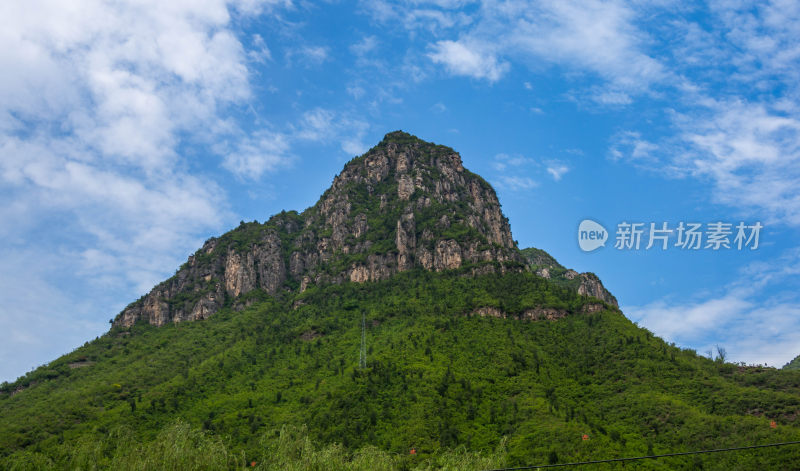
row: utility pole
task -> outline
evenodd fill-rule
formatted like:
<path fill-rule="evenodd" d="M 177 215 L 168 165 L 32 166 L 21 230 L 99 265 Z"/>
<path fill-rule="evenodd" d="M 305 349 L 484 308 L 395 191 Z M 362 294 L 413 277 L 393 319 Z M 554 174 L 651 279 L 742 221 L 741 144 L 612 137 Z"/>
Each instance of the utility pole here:
<path fill-rule="evenodd" d="M 359 368 L 366 368 L 367 361 L 366 352 L 366 338 L 365 311 L 362 311 L 362 331 L 360 352 L 359 361 Z"/>

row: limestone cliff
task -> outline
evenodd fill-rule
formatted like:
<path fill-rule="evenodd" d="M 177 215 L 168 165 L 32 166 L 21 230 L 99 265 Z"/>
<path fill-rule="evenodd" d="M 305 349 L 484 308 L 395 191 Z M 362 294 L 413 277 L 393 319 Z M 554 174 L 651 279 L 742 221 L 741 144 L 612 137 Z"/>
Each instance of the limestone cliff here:
<path fill-rule="evenodd" d="M 525 263 L 512 238 L 508 221 L 502 212 L 495 192 L 487 182 L 464 168 L 459 154 L 448 147 L 432 144 L 399 131 L 386 135 L 380 143 L 365 154 L 350 161 L 315 205 L 301 213 L 283 211 L 265 223 L 245 223 L 221 237 L 208 240 L 172 277 L 123 310 L 114 321 L 114 326 L 129 326 L 141 320 L 155 325 L 206 318 L 225 305 L 245 305 L 251 299 L 285 290 L 304 290 L 313 284 L 385 280 L 395 273 L 416 268 L 435 271 L 461 269 L 474 274 L 524 269 Z"/>
<path fill-rule="evenodd" d="M 520 251 L 528 264 L 528 268 L 539 276 L 546 278 L 575 290 L 581 295 L 594 297 L 618 308 L 617 300 L 603 285 L 599 278 L 592 272 L 579 273 L 574 270 L 566 268 L 556 261 L 553 257 L 543 250 L 536 248 L 527 248 Z"/>

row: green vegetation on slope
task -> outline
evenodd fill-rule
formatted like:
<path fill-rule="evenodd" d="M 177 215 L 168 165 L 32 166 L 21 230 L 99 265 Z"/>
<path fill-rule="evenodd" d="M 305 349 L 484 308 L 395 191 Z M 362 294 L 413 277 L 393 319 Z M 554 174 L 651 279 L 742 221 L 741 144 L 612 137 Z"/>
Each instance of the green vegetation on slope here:
<path fill-rule="evenodd" d="M 791 361 L 782 367 L 784 368 L 782 369 L 789 370 L 800 370 L 800 355 L 796 357 Z"/>
<path fill-rule="evenodd" d="M 137 460 L 161 456 L 165 434 L 181 432 L 182 440 L 197 440 L 221 457 L 215 469 L 236 468 L 244 462 L 277 460 L 266 451 L 281 441 L 273 431 L 305 424 L 314 445 L 307 452 L 327 454 L 345 470 L 364 452 L 375 458 L 407 455 L 413 447 L 419 462 L 386 458 L 387 467 L 427 466 L 461 448 L 475 467 L 482 459 L 511 465 L 586 460 L 795 440 L 800 439 L 796 413 L 800 404 L 800 372 L 738 366 L 713 361 L 667 344 L 630 322 L 615 309 L 582 315 L 583 305 L 598 302 L 528 273 L 466 277 L 461 272 L 435 273 L 412 270 L 382 282 L 314 287 L 301 294 L 265 299 L 237 313 L 225 308 L 209 319 L 157 328 L 147 325 L 118 329 L 2 388 L 0 395 L 0 462 L 9 468 L 36 460 L 63 468 L 96 444 L 100 467 L 131 468 Z M 800 450 L 786 448 L 643 463 L 642 468 L 728 469 L 783 468 L 800 465 Z M 532 307 L 546 307 L 572 313 L 555 321 L 522 321 L 513 317 Z M 357 369 L 362 312 L 367 317 L 368 369 Z M 494 307 L 510 315 L 508 319 L 466 315 L 482 307 Z"/>
<path fill-rule="evenodd" d="M 413 454 L 403 455 L 389 453 L 369 445 L 351 454 L 337 443 L 318 448 L 308 436 L 306 428 L 289 426 L 262 435 L 258 449 L 249 461 L 243 453 L 232 453 L 221 439 L 181 421 L 177 421 L 163 429 L 154 440 L 140 443 L 128 427 L 119 427 L 107 436 L 89 440 L 83 437 L 74 443 L 57 446 L 47 455 L 36 452 L 24 452 L 14 457 L 12 469 L 17 470 L 43 471 L 53 469 L 112 469 L 116 471 L 134 470 L 139 471 L 148 470 L 159 471 L 220 470 L 248 468 L 256 470 L 302 471 L 307 470 L 332 471 L 346 470 L 383 471 L 401 469 L 425 471 L 434 469 L 452 471 L 495 468 L 502 465 L 504 456 L 502 444 L 496 452 L 488 454 L 469 453 L 462 447 L 433 456 L 424 457 Z"/>
<path fill-rule="evenodd" d="M 531 247 L 519 250 L 521 254 L 528 262 L 533 269 L 543 267 L 550 269 L 555 269 L 558 273 L 562 273 L 566 271 L 566 268 L 559 263 L 547 252 L 541 249 Z"/>

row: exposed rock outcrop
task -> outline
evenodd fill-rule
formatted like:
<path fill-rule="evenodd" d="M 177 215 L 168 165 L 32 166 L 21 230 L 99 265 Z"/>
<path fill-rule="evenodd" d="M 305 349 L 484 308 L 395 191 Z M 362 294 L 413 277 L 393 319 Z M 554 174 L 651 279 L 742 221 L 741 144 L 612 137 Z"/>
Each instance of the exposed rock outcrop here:
<path fill-rule="evenodd" d="M 586 296 L 591 296 L 604 301 L 615 306 L 618 306 L 616 298 L 607 291 L 597 276 L 592 273 L 582 273 L 580 276 L 580 283 L 577 290 L 579 294 Z"/>
<path fill-rule="evenodd" d="M 274 294 L 282 290 L 305 290 L 315 285 L 326 283 L 378 281 L 417 267 L 433 271 L 467 268 L 469 273 L 477 274 L 524 269 L 524 260 L 515 246 L 507 219 L 502 213 L 496 194 L 489 184 L 464 168 L 459 155 L 448 147 L 427 143 L 400 131 L 386 135 L 379 145 L 348 163 L 316 204 L 302 213 L 282 212 L 265 223 L 247 223 L 221 237 L 210 239 L 170 278 L 124 310 L 114 321 L 114 326 L 128 326 L 140 321 L 158 325 L 189 320 L 205 319 L 225 305 L 234 305 L 234 300 L 256 293 Z M 235 301 L 235 306 L 247 306 L 248 301 Z"/>
<path fill-rule="evenodd" d="M 534 321 L 547 320 L 551 321 L 563 318 L 569 315 L 569 311 L 562 309 L 543 307 L 537 307 L 526 309 L 519 313 L 510 315 L 502 310 L 494 307 L 481 307 L 471 311 L 468 315 L 473 316 L 503 318 L 502 319 L 511 317 L 523 320 Z M 606 307 L 601 304 L 584 304 L 579 312 L 586 314 L 591 314 L 602 310 Z"/>
<path fill-rule="evenodd" d="M 618 308 L 617 300 L 603 285 L 599 278 L 593 273 L 579 273 L 574 270 L 565 268 L 546 252 L 536 248 L 527 248 L 520 251 L 527 261 L 528 269 L 541 277 L 546 278 L 576 291 L 581 295 L 594 297 Z"/>
<path fill-rule="evenodd" d="M 493 307 L 483 307 L 473 310 L 469 315 L 475 316 L 486 317 L 507 318 L 507 314 L 501 310 Z"/>
<path fill-rule="evenodd" d="M 494 190 L 483 179 L 464 168 L 459 154 L 448 147 L 432 144 L 398 131 L 386 135 L 381 143 L 363 155 L 348 162 L 316 204 L 303 212 L 282 212 L 265 223 L 245 223 L 221 237 L 208 240 L 171 278 L 154 287 L 152 291 L 127 307 L 114 320 L 114 326 L 129 326 L 140 321 L 156 325 L 208 318 L 224 306 L 243 309 L 264 296 L 287 290 L 305 291 L 319 284 L 349 282 L 363 283 L 384 280 L 399 272 L 420 268 L 431 271 L 463 269 L 466 274 L 477 275 L 528 269 L 543 277 L 615 306 L 617 302 L 595 275 L 566 269 L 547 253 L 538 249 L 518 250 Z M 556 319 L 564 313 L 545 309 L 525 311 L 521 317 L 533 319 Z M 477 315 L 499 315 L 487 310 Z"/>

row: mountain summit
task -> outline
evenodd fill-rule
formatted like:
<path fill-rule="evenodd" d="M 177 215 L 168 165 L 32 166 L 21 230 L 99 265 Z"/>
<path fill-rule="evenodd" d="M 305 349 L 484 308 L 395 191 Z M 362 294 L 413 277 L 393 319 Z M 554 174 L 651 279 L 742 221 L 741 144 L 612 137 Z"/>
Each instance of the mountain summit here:
<path fill-rule="evenodd" d="M 139 321 L 157 325 L 205 318 L 245 294 L 256 300 L 259 294 L 274 294 L 282 290 L 305 289 L 312 284 L 384 280 L 396 273 L 419 267 L 426 270 L 463 269 L 473 274 L 522 270 L 526 264 L 512 237 L 508 220 L 503 214 L 495 191 L 484 179 L 464 168 L 459 154 L 449 147 L 426 142 L 402 131 L 387 134 L 378 145 L 348 163 L 315 205 L 302 212 L 282 212 L 263 224 L 247 223 L 220 237 L 210 239 L 169 279 L 158 285 L 149 293 L 123 310 L 114 321 L 114 326 L 130 326 Z"/>

